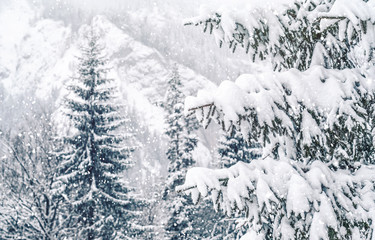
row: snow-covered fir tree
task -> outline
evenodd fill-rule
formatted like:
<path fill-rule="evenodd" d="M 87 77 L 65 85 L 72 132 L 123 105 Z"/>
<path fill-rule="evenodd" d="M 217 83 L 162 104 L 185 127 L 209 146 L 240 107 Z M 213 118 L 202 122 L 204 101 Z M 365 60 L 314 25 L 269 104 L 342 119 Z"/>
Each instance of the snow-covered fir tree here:
<path fill-rule="evenodd" d="M 168 173 L 165 190 L 162 198 L 167 202 L 167 222 L 165 228 L 167 239 L 192 239 L 192 221 L 191 217 L 193 208 L 191 208 L 189 198 L 183 195 L 176 194 L 175 188 L 183 183 L 186 172 L 194 163 L 192 153 L 197 143 L 197 139 L 193 131 L 192 121 L 185 118 L 184 113 L 184 96 L 181 90 L 182 85 L 176 64 L 173 68 L 171 76 L 168 82 L 168 89 L 166 94 L 164 107 L 167 112 L 167 125 L 166 134 L 169 140 L 166 156 L 169 162 L 168 169 Z"/>
<path fill-rule="evenodd" d="M 184 195 L 176 193 L 176 187 L 182 184 L 187 170 L 195 164 L 193 157 L 193 152 L 197 148 L 198 139 L 195 133 L 199 127 L 199 123 L 194 116 L 184 116 L 184 101 L 185 97 L 182 91 L 183 87 L 176 64 L 172 70 L 170 78 L 168 81 L 168 88 L 165 99 L 165 103 L 163 105 L 167 112 L 167 125 L 166 134 L 169 140 L 166 155 L 169 161 L 168 172 L 165 189 L 163 195 L 163 199 L 166 203 L 167 219 L 165 230 L 167 239 L 231 239 L 234 227 L 227 224 L 234 221 L 228 219 L 221 213 L 217 213 L 213 208 L 211 202 L 206 201 L 198 207 L 193 205 L 191 199 Z M 230 235 L 229 238 L 225 235 Z"/>
<path fill-rule="evenodd" d="M 198 207 L 194 207 L 190 198 L 186 196 L 176 193 L 176 187 L 183 183 L 186 171 L 195 164 L 193 157 L 193 153 L 197 146 L 198 139 L 195 133 L 199 125 L 198 121 L 192 116 L 185 116 L 183 112 L 185 95 L 182 92 L 183 86 L 180 79 L 177 66 L 174 66 L 169 81 L 164 106 L 167 112 L 167 127 L 166 134 L 169 140 L 166 155 L 169 161 L 168 172 L 163 198 L 166 204 L 167 220 L 165 230 L 167 239 L 219 239 L 223 236 L 221 230 L 225 228 L 225 221 L 219 221 L 223 219 L 223 215 L 215 212 L 212 207 L 211 203 L 207 201 L 202 205 Z M 216 231 L 211 231 L 216 226 Z"/>
<path fill-rule="evenodd" d="M 195 112 L 198 119 L 206 126 L 213 120 L 217 122 L 228 132 L 235 127 L 246 137 L 262 144 L 262 158 L 248 163 L 240 162 L 229 168 L 216 170 L 195 167 L 187 172 L 185 184 L 177 189 L 188 191 L 195 202 L 210 194 L 215 207 L 230 215 L 237 212 L 245 213 L 248 230 L 243 239 L 374 239 L 375 179 L 375 167 L 372 155 L 375 146 L 371 143 L 374 136 L 373 106 L 374 92 L 374 64 L 375 6 L 373 1 L 352 0 L 297 0 L 290 4 L 274 2 L 272 6 L 259 6 L 230 11 L 206 11 L 199 17 L 193 19 L 188 23 L 202 26 L 213 34 L 220 45 L 228 43 L 230 48 L 242 47 L 253 56 L 253 61 L 266 60 L 272 63 L 274 72 L 267 70 L 258 74 L 242 74 L 235 82 L 225 81 L 213 92 L 199 92 L 197 96 L 186 99 L 186 112 Z M 363 65 L 358 66 L 359 59 L 365 59 Z"/>
<path fill-rule="evenodd" d="M 130 155 L 133 149 L 128 140 L 131 135 L 125 128 L 126 120 L 121 113 L 123 106 L 118 102 L 116 85 L 113 79 L 107 78 L 108 69 L 104 49 L 97 34 L 91 29 L 87 35 L 87 43 L 81 47 L 81 52 L 77 72 L 77 77 L 71 79 L 63 105 L 63 114 L 69 118 L 74 129 L 72 134 L 62 137 L 62 148 L 57 153 L 60 160 L 56 187 L 57 191 L 69 205 L 65 217 L 70 219 L 70 226 L 71 232 L 66 234 L 68 238 L 73 236 L 80 239 L 121 239 L 134 237 L 138 232 L 135 219 L 136 213 L 136 199 L 131 197 L 129 189 L 122 178 L 124 171 L 132 165 Z"/>
<path fill-rule="evenodd" d="M 233 131 L 228 133 L 229 132 L 223 131 L 219 141 L 218 152 L 220 160 L 219 166 L 223 168 L 224 167 L 226 168 L 231 166 L 240 161 L 248 163 L 253 159 L 259 158 L 261 155 L 261 149 L 258 143 L 250 143 L 244 139 L 240 132 L 233 129 Z"/>

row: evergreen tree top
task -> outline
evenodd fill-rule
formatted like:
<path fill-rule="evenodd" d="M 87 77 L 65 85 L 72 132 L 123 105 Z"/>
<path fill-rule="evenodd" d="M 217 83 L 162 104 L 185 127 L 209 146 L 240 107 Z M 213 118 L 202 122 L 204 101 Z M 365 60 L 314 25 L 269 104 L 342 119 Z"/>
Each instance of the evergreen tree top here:
<path fill-rule="evenodd" d="M 130 190 L 124 183 L 122 178 L 124 171 L 132 165 L 131 153 L 134 149 L 130 140 L 131 134 L 127 133 L 125 126 L 127 121 L 121 112 L 124 106 L 119 103 L 116 84 L 112 79 L 107 78 L 108 67 L 103 48 L 97 35 L 90 31 L 87 38 L 87 44 L 82 47 L 82 52 L 77 71 L 77 77 L 72 79 L 68 87 L 69 93 L 65 98 L 64 107 L 64 112 L 69 118 L 75 130 L 71 135 L 64 137 L 64 149 L 59 156 L 61 162 L 59 167 L 58 186 L 60 192 L 71 205 L 74 212 L 75 223 L 79 233 L 79 238 L 93 239 L 94 236 L 106 239 L 111 239 L 123 230 L 128 237 L 135 231 L 128 219 L 134 219 L 135 212 L 130 209 L 137 201 L 129 194 Z"/>
<path fill-rule="evenodd" d="M 165 95 L 164 104 L 165 109 L 167 110 L 168 114 L 178 113 L 183 112 L 183 109 L 184 95 L 182 92 L 182 85 L 179 72 L 178 73 L 178 68 L 176 64 L 174 64 L 172 68 L 171 73 L 167 81 L 168 85 L 167 91 Z"/>
<path fill-rule="evenodd" d="M 174 64 L 172 68 L 171 75 L 171 76 L 168 81 L 169 86 L 179 86 L 183 85 L 181 83 L 180 75 L 179 73 L 177 64 Z"/>
<path fill-rule="evenodd" d="M 184 100 L 185 96 L 182 92 L 182 85 L 177 65 L 174 65 L 170 76 L 168 80 L 168 89 L 166 93 L 164 106 L 168 114 L 166 121 L 167 126 L 165 132 L 168 137 L 168 148 L 166 155 L 169 162 L 168 167 L 168 174 L 165 189 L 163 195 L 163 199 L 167 201 L 169 213 L 168 220 L 165 230 L 169 239 L 192 239 L 194 234 L 191 225 L 191 207 L 188 206 L 189 202 L 187 196 L 176 195 L 175 191 L 175 187 L 182 184 L 185 172 L 194 164 L 192 153 L 198 143 L 196 137 L 193 133 L 193 121 L 184 115 Z"/>

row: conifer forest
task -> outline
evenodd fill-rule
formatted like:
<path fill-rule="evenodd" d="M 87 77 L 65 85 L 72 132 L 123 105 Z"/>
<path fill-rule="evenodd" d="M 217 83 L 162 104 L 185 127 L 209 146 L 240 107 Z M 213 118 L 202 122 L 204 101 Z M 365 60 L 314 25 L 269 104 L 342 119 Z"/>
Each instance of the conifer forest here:
<path fill-rule="evenodd" d="M 0 240 L 306 240 L 375 240 L 375 0 L 65 0 L 0 0 Z"/>

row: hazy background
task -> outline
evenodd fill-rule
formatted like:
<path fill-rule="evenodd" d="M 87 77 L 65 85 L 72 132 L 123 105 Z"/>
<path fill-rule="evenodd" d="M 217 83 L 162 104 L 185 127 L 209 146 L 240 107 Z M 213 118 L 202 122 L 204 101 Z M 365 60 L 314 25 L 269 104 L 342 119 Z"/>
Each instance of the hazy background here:
<path fill-rule="evenodd" d="M 115 24 L 131 34 L 135 38 L 145 44 L 155 48 L 163 54 L 192 68 L 216 83 L 228 78 L 232 79 L 237 77 L 240 73 L 248 72 L 248 57 L 244 55 L 242 56 L 237 53 L 235 58 L 230 51 L 225 48 L 221 49 L 217 46 L 212 36 L 208 34 L 203 34 L 201 28 L 190 26 L 184 26 L 184 20 L 199 14 L 199 9 L 203 7 L 215 6 L 214 8 L 221 6 L 235 5 L 249 1 L 239 0 L 233 1 L 215 0 L 109 0 L 82 0 L 78 1 L 72 0 L 28 0 L 29 3 L 35 11 L 36 18 L 49 18 L 57 20 L 61 20 L 67 25 L 71 25 L 73 29 L 76 29 L 84 23 L 89 23 L 93 16 L 100 14 L 106 16 Z M 1 8 L 6 8 L 9 3 L 14 1 L 8 0 L 0 2 Z"/>
<path fill-rule="evenodd" d="M 164 111 L 160 106 L 164 96 L 171 65 L 177 63 L 181 72 L 185 95 L 194 94 L 199 90 L 205 88 L 209 89 L 227 79 L 233 80 L 241 74 L 252 71 L 249 59 L 245 54 L 233 54 L 225 47 L 219 49 L 211 35 L 202 33 L 201 27 L 184 26 L 184 20 L 197 15 L 203 4 L 216 7 L 228 1 L 206 0 L 155 0 L 55 0 L 0 0 L 0 133 L 17 134 L 33 119 L 37 118 L 42 113 L 54 115 L 59 105 L 58 99 L 63 97 L 64 85 L 74 72 L 74 62 L 79 52 L 82 26 L 95 22 L 96 26 L 101 29 L 107 46 L 111 51 L 109 55 L 115 72 L 113 76 L 121 82 L 121 89 L 126 102 L 131 120 L 141 147 L 136 155 L 138 165 L 133 172 L 135 176 L 150 176 L 159 177 L 165 174 L 167 167 L 167 162 L 165 158 Z M 214 166 L 216 155 L 215 149 L 218 127 L 216 126 L 208 130 L 201 129 L 199 133 L 200 139 L 198 164 L 206 166 L 210 165 Z M 245 1 L 231 1 L 230 5 Z"/>

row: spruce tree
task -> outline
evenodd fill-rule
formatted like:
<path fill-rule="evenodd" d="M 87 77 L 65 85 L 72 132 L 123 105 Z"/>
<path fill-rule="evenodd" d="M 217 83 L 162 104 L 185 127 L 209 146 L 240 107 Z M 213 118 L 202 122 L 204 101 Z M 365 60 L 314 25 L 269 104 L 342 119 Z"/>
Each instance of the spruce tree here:
<path fill-rule="evenodd" d="M 198 144 L 198 139 L 195 133 L 199 127 L 199 123 L 193 115 L 184 116 L 184 101 L 185 97 L 182 91 L 183 86 L 181 82 L 177 67 L 175 65 L 168 83 L 168 89 L 166 95 L 164 106 L 168 114 L 166 134 L 169 140 L 168 149 L 166 153 L 167 159 L 169 160 L 168 173 L 165 190 L 163 194 L 163 198 L 167 204 L 168 214 L 168 219 L 165 229 L 167 239 L 219 239 L 223 236 L 222 231 L 232 231 L 232 229 L 228 230 L 228 223 L 225 219 L 224 215 L 213 210 L 211 201 L 206 201 L 198 207 L 193 205 L 191 198 L 176 192 L 176 187 L 183 183 L 186 172 L 190 168 L 195 164 L 193 157 L 193 152 L 196 148 Z M 211 231 L 214 227 L 217 231 Z"/>
<path fill-rule="evenodd" d="M 99 38 L 92 30 L 87 36 L 87 44 L 81 47 L 81 51 L 76 78 L 72 78 L 68 89 L 69 93 L 66 97 L 63 104 L 64 114 L 70 119 L 74 129 L 73 134 L 63 137 L 63 148 L 59 153 L 60 164 L 57 188 L 62 197 L 70 204 L 65 216 L 71 218 L 71 228 L 78 239 L 114 239 L 135 234 L 133 230 L 131 220 L 134 216 L 134 199 L 129 196 L 129 189 L 124 184 L 120 175 L 131 166 L 130 155 L 133 149 L 126 144 L 129 134 L 124 132 L 126 120 L 120 113 L 123 107 L 116 99 L 116 93 L 117 89 L 112 79 L 107 78 L 108 69 L 103 47 L 99 42 Z"/>
<path fill-rule="evenodd" d="M 263 149 L 262 158 L 248 163 L 240 162 L 226 169 L 213 170 L 195 167 L 188 171 L 185 184 L 178 190 L 185 190 L 192 195 L 194 202 L 211 194 L 214 206 L 228 214 L 239 212 L 247 215 L 243 225 L 248 228 L 245 239 L 373 239 L 375 235 L 373 208 L 375 209 L 373 144 L 375 124 L 373 107 L 374 95 L 374 39 L 375 27 L 373 2 L 362 0 L 343 1 L 335 0 L 295 0 L 289 5 L 276 3 L 268 7 L 259 6 L 229 11 L 223 8 L 212 12 L 206 11 L 200 16 L 194 19 L 188 24 L 203 25 L 205 31 L 209 31 L 221 45 L 227 43 L 232 50 L 242 46 L 255 60 L 268 60 L 272 62 L 274 71 L 267 69 L 261 73 L 243 74 L 235 82 L 225 81 L 212 93 L 201 93 L 186 100 L 187 109 L 195 113 L 205 127 L 214 120 L 222 126 L 224 130 L 239 129 L 246 137 L 260 143 Z"/>
<path fill-rule="evenodd" d="M 190 235 L 192 230 L 190 215 L 192 214 L 189 199 L 185 196 L 177 195 L 175 191 L 175 187 L 183 183 L 187 169 L 193 165 L 194 161 L 192 157 L 192 152 L 196 146 L 197 142 L 196 136 L 192 132 L 193 128 L 192 121 L 185 118 L 183 110 L 184 106 L 183 102 L 184 96 L 181 90 L 182 86 L 177 66 L 174 66 L 171 77 L 168 82 L 168 88 L 164 106 L 167 112 L 167 127 L 166 134 L 169 140 L 168 148 L 166 155 L 169 162 L 168 169 L 168 175 L 165 190 L 162 198 L 167 201 L 169 214 L 168 221 L 165 228 L 168 239 L 191 239 Z"/>

